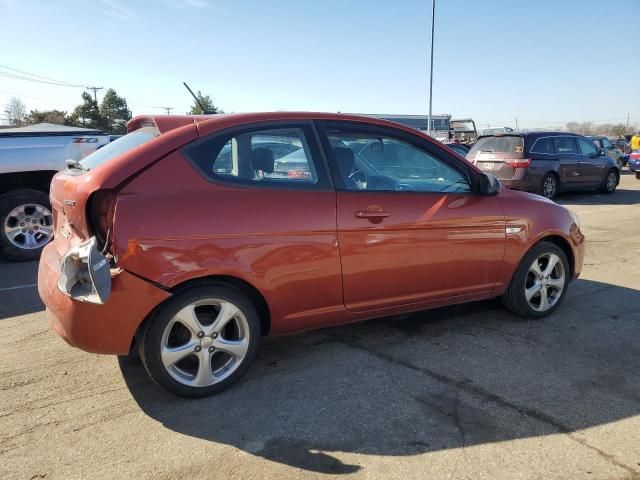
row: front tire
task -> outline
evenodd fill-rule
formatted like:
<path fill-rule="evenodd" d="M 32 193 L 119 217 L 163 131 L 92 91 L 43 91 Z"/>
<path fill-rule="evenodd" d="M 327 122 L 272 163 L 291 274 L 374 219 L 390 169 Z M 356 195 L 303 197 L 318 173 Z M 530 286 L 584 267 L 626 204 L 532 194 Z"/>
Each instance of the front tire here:
<path fill-rule="evenodd" d="M 194 398 L 209 396 L 224 391 L 237 381 L 247 371 L 257 352 L 261 336 L 261 325 L 257 310 L 249 299 L 240 291 L 222 284 L 213 284 L 194 287 L 176 294 L 153 315 L 141 329 L 139 350 L 143 365 L 155 383 L 175 395 Z"/>
<path fill-rule="evenodd" d="M 542 241 L 532 247 L 522 260 L 513 277 L 502 299 L 506 308 L 516 315 L 527 318 L 540 318 L 550 315 L 558 308 L 565 296 L 570 279 L 570 269 L 566 254 L 556 245 L 549 242 Z"/>
<path fill-rule="evenodd" d="M 32 261 L 38 259 L 43 248 L 53 237 L 53 217 L 48 195 L 42 191 L 30 189 L 19 189 L 0 196 L 0 253 L 10 260 L 17 261 Z"/>
<path fill-rule="evenodd" d="M 611 169 L 606 175 L 600 188 L 601 193 L 610 194 L 614 193 L 617 187 L 619 180 L 618 174 L 615 169 Z"/>

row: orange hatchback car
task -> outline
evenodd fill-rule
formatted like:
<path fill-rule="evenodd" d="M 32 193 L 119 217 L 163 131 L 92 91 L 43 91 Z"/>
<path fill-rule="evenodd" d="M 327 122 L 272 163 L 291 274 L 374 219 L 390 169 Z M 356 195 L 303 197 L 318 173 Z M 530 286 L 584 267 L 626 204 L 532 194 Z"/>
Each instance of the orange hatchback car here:
<path fill-rule="evenodd" d="M 206 116 L 143 116 L 129 122 L 128 134 L 57 174 L 50 185 L 56 238 L 44 249 L 40 262 L 38 288 L 53 329 L 70 344 L 90 352 L 126 355 L 136 348 L 151 378 L 166 390 L 182 396 L 200 397 L 225 390 L 245 373 L 255 356 L 262 337 L 501 296 L 508 310 L 525 317 L 543 317 L 559 307 L 571 280 L 578 277 L 583 263 L 584 241 L 577 218 L 571 211 L 537 195 L 503 189 L 495 178 L 482 172 L 447 147 L 408 127 L 376 119 L 336 114 L 292 113 L 262 113 Z"/>

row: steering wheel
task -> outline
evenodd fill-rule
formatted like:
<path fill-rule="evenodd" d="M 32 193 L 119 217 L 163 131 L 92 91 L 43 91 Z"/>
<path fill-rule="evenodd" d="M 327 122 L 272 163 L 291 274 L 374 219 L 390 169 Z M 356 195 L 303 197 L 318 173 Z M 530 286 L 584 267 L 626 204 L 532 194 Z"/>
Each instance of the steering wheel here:
<path fill-rule="evenodd" d="M 354 182 L 359 190 L 366 190 L 367 186 L 369 180 L 368 175 L 364 172 L 360 170 L 355 170 L 347 177 Z"/>

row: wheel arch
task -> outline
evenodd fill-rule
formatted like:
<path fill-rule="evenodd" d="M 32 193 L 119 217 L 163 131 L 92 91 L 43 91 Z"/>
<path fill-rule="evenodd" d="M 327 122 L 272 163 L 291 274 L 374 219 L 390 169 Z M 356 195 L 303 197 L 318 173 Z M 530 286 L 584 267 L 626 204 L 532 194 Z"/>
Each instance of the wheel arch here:
<path fill-rule="evenodd" d="M 32 189 L 42 191 L 48 194 L 52 178 L 58 172 L 51 170 L 37 170 L 33 171 L 14 172 L 6 173 L 0 173 L 0 194 L 8 193 L 8 192 L 20 189 Z"/>
<path fill-rule="evenodd" d="M 527 252 L 532 248 L 542 242 L 546 242 L 554 244 L 563 251 L 567 258 L 569 262 L 570 274 L 570 278 L 572 278 L 574 274 L 575 268 L 575 256 L 573 251 L 568 240 L 561 236 L 552 234 L 541 238 L 534 244 L 531 247 Z"/>
<path fill-rule="evenodd" d="M 172 287 L 166 290 L 172 295 L 163 302 L 157 305 L 138 326 L 131 343 L 130 351 L 134 351 L 138 336 L 144 325 L 151 320 L 158 310 L 174 295 L 191 288 L 209 285 L 221 285 L 228 286 L 235 289 L 248 296 L 256 307 L 261 321 L 262 335 L 265 336 L 269 335 L 271 324 L 271 313 L 267 301 L 259 290 L 248 282 L 237 277 L 229 275 L 207 275 L 209 276 L 200 277 L 187 280 Z"/>

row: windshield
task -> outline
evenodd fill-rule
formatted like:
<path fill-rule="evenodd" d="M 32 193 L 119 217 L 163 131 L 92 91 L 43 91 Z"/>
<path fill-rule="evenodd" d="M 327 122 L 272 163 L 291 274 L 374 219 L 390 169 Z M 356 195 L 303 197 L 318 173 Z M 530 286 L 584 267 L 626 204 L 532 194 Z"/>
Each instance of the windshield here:
<path fill-rule="evenodd" d="M 127 134 L 97 150 L 80 161 L 80 163 L 85 169 L 90 170 L 130 150 L 150 141 L 160 134 L 154 127 L 146 127 Z"/>
<path fill-rule="evenodd" d="M 501 153 L 517 153 L 519 154 L 523 152 L 523 138 L 519 136 L 491 136 L 487 137 L 483 137 L 478 140 L 471 149 L 470 153 L 482 152 Z"/>
<path fill-rule="evenodd" d="M 473 122 L 471 121 L 453 121 L 453 120 L 450 122 L 451 128 L 454 132 L 471 132 L 475 131 L 475 126 Z"/>

